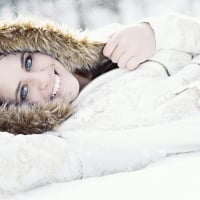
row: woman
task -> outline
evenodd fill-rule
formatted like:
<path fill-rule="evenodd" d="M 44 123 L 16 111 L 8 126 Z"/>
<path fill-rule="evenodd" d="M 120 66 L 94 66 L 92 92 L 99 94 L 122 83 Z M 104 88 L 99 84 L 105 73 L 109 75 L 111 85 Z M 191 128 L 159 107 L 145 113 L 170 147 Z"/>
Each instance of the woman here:
<path fill-rule="evenodd" d="M 93 41 L 88 37 L 74 34 L 53 25 L 46 24 L 40 25 L 30 21 L 27 22 L 20 21 L 16 22 L 3 24 L 0 29 L 1 44 L 0 45 L 1 56 L 0 63 L 0 93 L 2 104 L 1 109 L 0 130 L 15 133 L 13 134 L 22 133 L 27 134 L 30 128 L 32 133 L 40 133 L 52 129 L 65 120 L 72 114 L 69 104 L 75 99 L 84 86 L 88 84 L 93 79 L 103 73 L 117 67 L 118 66 L 105 58 L 102 53 L 104 42 Z M 139 25 L 140 29 L 147 29 L 145 25 Z M 107 35 L 111 35 L 114 31 L 108 31 Z M 120 25 L 117 29 L 121 29 Z"/>
<path fill-rule="evenodd" d="M 0 47 L 3 54 L 0 64 L 1 72 L 11 76 L 10 82 L 3 82 L 4 86 L 9 86 L 10 102 L 3 104 L 0 109 L 0 123 L 1 130 L 23 134 L 40 133 L 53 129 L 62 123 L 56 131 L 44 134 L 24 136 L 20 135 L 15 136 L 5 133 L 0 134 L 0 156 L 2 165 L 0 165 L 0 186 L 2 193 L 21 191 L 57 181 L 69 181 L 82 178 L 140 169 L 157 160 L 171 155 L 188 152 L 199 151 L 199 99 L 200 55 L 199 37 L 200 23 L 192 18 L 174 15 L 146 20 L 154 30 L 157 51 L 147 62 L 141 63 L 137 70 L 130 71 L 122 69 L 115 69 L 103 74 L 104 71 L 117 67 L 103 56 L 102 52 L 121 67 L 131 69 L 151 56 L 155 50 L 154 34 L 148 24 L 145 24 L 124 28 L 112 37 L 103 50 L 104 43 L 91 40 L 72 35 L 60 29 L 54 27 L 15 23 L 10 25 L 2 26 L 0 33 Z M 195 123 L 180 120 L 197 117 Z M 172 31 L 166 35 L 165 25 Z M 178 120 L 177 124 L 172 125 L 168 122 Z M 65 91 L 62 87 L 62 82 L 66 82 Z M 15 91 L 19 82 L 19 94 Z M 19 76 L 13 76 L 11 70 L 18 70 L 13 72 Z M 15 102 L 16 92 L 19 102 Z M 69 71 L 62 71 L 64 66 Z M 69 105 L 74 108 L 73 114 Z M 63 96 L 58 98 L 62 90 Z M 129 45 L 131 40 L 135 45 Z M 16 82 L 11 85 L 11 79 Z M 72 84 L 69 88 L 68 81 Z M 81 83 L 81 79 L 86 82 Z M 7 90 L 4 95 L 8 94 Z"/>
<path fill-rule="evenodd" d="M 2 131 L 6 131 L 14 133 L 22 133 L 27 134 L 31 129 L 31 133 L 41 133 L 45 131 L 51 130 L 56 127 L 70 116 L 72 112 L 69 104 L 75 99 L 82 88 L 97 76 L 117 66 L 111 63 L 104 57 L 104 55 L 123 68 L 134 69 L 140 63 L 150 58 L 155 53 L 155 39 L 157 43 L 160 39 L 158 34 L 160 30 L 156 30 L 154 24 L 160 24 L 154 19 L 148 19 L 151 26 L 147 23 L 143 23 L 130 27 L 119 27 L 120 32 L 116 33 L 107 44 L 103 50 L 105 43 L 96 41 L 80 35 L 76 36 L 52 25 L 47 24 L 39 25 L 32 22 L 16 22 L 9 24 L 2 25 L 1 30 L 1 47 L 2 57 L 0 61 L 1 71 L 2 75 L 0 93 L 2 100 L 0 126 Z M 166 43 L 171 48 L 179 49 L 185 51 L 191 51 L 196 54 L 198 49 L 193 49 L 197 38 L 195 36 L 189 45 L 182 46 L 178 46 L 182 37 L 178 37 L 177 41 L 173 43 Z M 175 15 L 174 18 L 179 21 L 183 21 L 190 24 L 194 23 L 194 19 L 189 19 Z M 170 69 L 171 65 L 167 67 L 161 63 L 161 67 L 169 75 L 174 68 Z M 172 17 L 171 16 L 161 20 L 161 28 L 163 23 L 167 24 Z M 175 33 L 179 31 L 180 27 L 172 25 L 175 29 Z M 111 31 L 107 36 L 111 36 L 117 30 Z M 156 39 L 153 31 L 151 27 L 156 31 Z M 29 104 L 20 104 L 25 101 Z M 129 46 L 130 42 L 134 44 Z M 167 50 L 168 46 L 164 46 Z M 14 66 L 13 68 L 6 66 Z M 157 45 L 157 48 L 162 48 Z M 10 76 L 10 81 L 7 80 Z"/>

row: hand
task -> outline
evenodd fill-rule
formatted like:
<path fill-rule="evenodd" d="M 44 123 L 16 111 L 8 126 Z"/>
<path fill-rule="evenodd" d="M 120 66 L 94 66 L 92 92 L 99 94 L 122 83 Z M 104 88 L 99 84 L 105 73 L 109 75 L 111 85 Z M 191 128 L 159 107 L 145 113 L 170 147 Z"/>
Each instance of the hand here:
<path fill-rule="evenodd" d="M 132 70 L 136 68 L 139 64 L 150 58 L 151 58 L 155 51 L 156 47 L 156 45 L 154 33 L 152 29 L 148 23 L 141 23 L 136 25 L 127 27 L 122 30 L 118 32 L 108 41 L 103 50 L 103 54 L 107 57 L 113 61 L 111 62 L 117 63 L 120 68 L 126 68 L 130 70 Z"/>

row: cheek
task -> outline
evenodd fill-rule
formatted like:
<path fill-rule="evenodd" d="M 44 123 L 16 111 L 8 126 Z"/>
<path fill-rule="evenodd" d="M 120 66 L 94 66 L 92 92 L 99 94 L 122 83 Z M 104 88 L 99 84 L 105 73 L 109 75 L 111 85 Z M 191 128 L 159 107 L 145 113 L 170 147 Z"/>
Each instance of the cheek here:
<path fill-rule="evenodd" d="M 40 92 L 34 88 L 30 89 L 32 90 L 29 90 L 27 101 L 30 103 L 43 103 L 44 102 L 44 98 L 42 94 L 40 93 L 42 92 Z"/>

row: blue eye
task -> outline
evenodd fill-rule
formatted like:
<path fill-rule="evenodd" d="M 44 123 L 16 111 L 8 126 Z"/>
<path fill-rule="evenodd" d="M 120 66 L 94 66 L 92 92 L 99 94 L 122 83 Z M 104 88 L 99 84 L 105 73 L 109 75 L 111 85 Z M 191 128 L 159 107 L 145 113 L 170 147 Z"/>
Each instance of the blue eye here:
<path fill-rule="evenodd" d="M 28 94 L 28 89 L 27 85 L 25 85 L 21 88 L 20 95 L 21 100 L 23 103 L 26 99 Z"/>
<path fill-rule="evenodd" d="M 32 64 L 32 57 L 30 55 L 26 57 L 28 58 L 25 59 L 25 64 L 24 64 L 26 71 L 30 71 Z"/>

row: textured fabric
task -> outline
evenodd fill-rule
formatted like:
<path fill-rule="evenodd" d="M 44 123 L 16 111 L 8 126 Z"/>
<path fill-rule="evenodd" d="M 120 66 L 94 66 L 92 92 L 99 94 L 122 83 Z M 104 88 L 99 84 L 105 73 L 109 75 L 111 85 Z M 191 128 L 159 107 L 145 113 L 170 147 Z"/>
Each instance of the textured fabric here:
<path fill-rule="evenodd" d="M 134 128 L 140 126 L 152 125 L 162 123 L 194 116 L 194 113 L 200 115 L 198 102 L 199 94 L 198 86 L 193 85 L 193 88 L 185 89 L 193 82 L 197 83 L 200 76 L 200 68 L 198 64 L 190 64 L 193 60 L 191 55 L 180 51 L 172 50 L 161 50 L 149 61 L 143 64 L 135 71 L 130 72 L 119 69 L 99 77 L 95 80 L 87 87 L 82 92 L 74 104 L 77 105 L 77 111 L 69 120 L 64 123 L 66 130 L 78 130 L 76 129 L 86 130 L 95 128 L 108 130 L 113 128 L 123 130 L 129 128 Z M 168 68 L 172 76 L 169 77 L 160 62 Z"/>
<path fill-rule="evenodd" d="M 200 42 L 199 38 L 200 28 L 200 21 L 198 18 L 194 18 L 189 16 L 173 13 L 168 14 L 157 17 L 155 17 L 147 18 L 145 21 L 149 22 L 155 33 L 156 39 L 156 43 L 157 49 L 175 49 L 188 52 L 195 54 L 199 54 L 200 52 Z"/>

